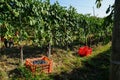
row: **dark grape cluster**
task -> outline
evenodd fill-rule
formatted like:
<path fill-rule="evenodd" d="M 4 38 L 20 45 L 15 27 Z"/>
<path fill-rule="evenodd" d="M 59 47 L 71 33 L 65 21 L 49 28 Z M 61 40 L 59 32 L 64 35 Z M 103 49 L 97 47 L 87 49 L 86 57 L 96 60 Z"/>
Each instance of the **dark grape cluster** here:
<path fill-rule="evenodd" d="M 14 43 L 12 39 L 9 40 L 5 39 L 4 42 L 5 47 L 8 48 L 9 47 L 10 48 L 14 46 Z"/>
<path fill-rule="evenodd" d="M 48 63 L 44 60 L 36 60 L 32 62 L 34 63 L 32 64 L 44 64 Z"/>

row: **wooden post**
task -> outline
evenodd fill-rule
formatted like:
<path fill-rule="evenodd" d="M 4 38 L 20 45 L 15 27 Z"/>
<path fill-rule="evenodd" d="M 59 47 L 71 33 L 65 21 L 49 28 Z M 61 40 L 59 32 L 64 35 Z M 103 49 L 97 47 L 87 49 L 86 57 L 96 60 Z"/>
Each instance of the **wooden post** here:
<path fill-rule="evenodd" d="M 21 45 L 22 39 L 22 34 L 21 36 L 22 32 L 20 32 L 20 65 L 23 66 L 23 45 Z M 20 12 L 19 18 L 20 24 L 21 29 L 22 27 L 22 23 L 21 18 L 21 14 Z"/>
<path fill-rule="evenodd" d="M 113 37 L 112 44 L 112 50 L 111 59 L 110 74 L 110 80 L 120 80 L 120 0 L 115 0 L 114 15 L 114 21 L 113 34 L 112 39 Z"/>
<path fill-rule="evenodd" d="M 20 57 L 21 61 L 20 59 L 21 63 L 20 65 L 23 66 L 23 46 L 21 46 L 20 49 Z"/>
<path fill-rule="evenodd" d="M 51 55 L 51 43 L 49 41 L 48 48 L 48 57 L 52 56 Z"/>

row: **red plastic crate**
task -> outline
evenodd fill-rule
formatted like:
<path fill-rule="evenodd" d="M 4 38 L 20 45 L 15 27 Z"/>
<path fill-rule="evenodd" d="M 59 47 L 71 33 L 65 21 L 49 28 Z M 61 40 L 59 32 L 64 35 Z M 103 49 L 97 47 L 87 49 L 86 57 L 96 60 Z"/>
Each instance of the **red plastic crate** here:
<path fill-rule="evenodd" d="M 82 46 L 84 47 L 80 47 L 78 53 L 80 56 L 87 56 L 91 54 L 92 52 L 92 48 L 91 48 L 87 46 Z"/>
<path fill-rule="evenodd" d="M 47 73 L 51 73 L 52 71 L 52 64 L 53 64 L 52 60 L 51 60 L 47 57 L 45 56 L 43 56 L 39 58 L 35 58 L 29 59 L 31 58 L 27 59 L 26 60 L 25 64 L 27 68 L 29 68 L 32 72 L 36 72 L 34 71 L 38 70 L 38 67 L 40 71 Z M 42 64 L 33 64 L 33 61 L 37 61 L 38 60 L 43 60 L 47 62 L 48 63 Z"/>

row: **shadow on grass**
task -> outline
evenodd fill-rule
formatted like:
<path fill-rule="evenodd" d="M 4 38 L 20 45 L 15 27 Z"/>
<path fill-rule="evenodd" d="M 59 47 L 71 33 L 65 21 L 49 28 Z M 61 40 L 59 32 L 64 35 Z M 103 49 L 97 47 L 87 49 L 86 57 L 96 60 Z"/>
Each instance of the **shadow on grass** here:
<path fill-rule="evenodd" d="M 70 72 L 62 72 L 59 74 L 55 74 L 48 76 L 51 78 L 49 79 L 58 80 L 110 80 L 108 79 L 109 77 L 109 67 L 110 63 L 109 61 L 111 50 L 111 49 L 108 50 L 104 52 L 98 54 L 100 55 L 96 55 L 95 57 L 85 60 L 87 59 L 83 60 L 82 61 L 83 67 L 75 68 Z M 27 46 L 29 47 L 24 47 L 24 58 L 37 57 L 38 57 L 38 55 L 46 53 L 47 52 L 44 52 L 48 50 L 45 48 L 31 47 Z M 19 58 L 20 56 L 20 50 L 16 48 L 12 48 L 14 49 L 7 49 L 3 51 L 5 53 L 1 53 L 0 57 L 1 58 L 3 54 L 8 56 L 12 58 Z M 10 74 L 14 75 L 12 74 L 14 73 L 20 75 L 19 71 L 17 71 L 16 69 L 12 71 L 10 71 Z M 77 56 L 76 54 L 75 56 Z"/>
<path fill-rule="evenodd" d="M 111 49 L 110 49 L 106 51 L 101 53 L 98 55 L 90 59 L 84 60 L 82 61 L 83 67 L 73 69 L 72 71 L 68 73 L 66 72 L 62 72 L 58 75 L 49 76 L 53 78 L 53 80 L 109 80 L 109 69 L 110 63 L 109 61 L 110 57 Z"/>
<path fill-rule="evenodd" d="M 37 57 L 42 54 L 47 55 L 45 54 L 47 50 L 45 47 L 41 48 L 37 47 L 25 46 L 24 46 L 23 50 L 24 60 L 26 58 L 30 58 Z M 2 55 L 5 55 L 9 58 L 20 58 L 20 48 L 14 47 L 12 48 L 7 48 L 1 49 L 0 53 L 0 57 L 1 59 Z"/>
<path fill-rule="evenodd" d="M 3 71 L 7 71 L 7 73 L 11 70 L 15 69 L 16 68 L 20 65 L 20 49 L 16 47 L 12 47 L 14 48 L 4 48 L 4 49 L 0 51 L 0 67 L 1 67 L 5 70 Z M 26 58 L 30 58 L 41 57 L 41 55 L 46 55 L 46 52 L 44 51 L 48 51 L 44 48 L 35 47 L 25 46 L 23 52 L 23 56 L 24 54 L 23 58 L 25 63 Z"/>

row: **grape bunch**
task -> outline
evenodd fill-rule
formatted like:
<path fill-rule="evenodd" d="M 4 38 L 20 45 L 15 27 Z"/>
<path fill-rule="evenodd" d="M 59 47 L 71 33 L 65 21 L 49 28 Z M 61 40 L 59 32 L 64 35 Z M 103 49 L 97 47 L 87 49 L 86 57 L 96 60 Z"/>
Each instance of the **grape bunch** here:
<path fill-rule="evenodd" d="M 32 62 L 34 63 L 32 64 L 44 64 L 48 63 L 44 60 L 36 60 Z"/>
<path fill-rule="evenodd" d="M 12 39 L 9 40 L 5 39 L 4 42 L 4 44 L 6 48 L 10 48 L 14 46 L 14 43 Z"/>

